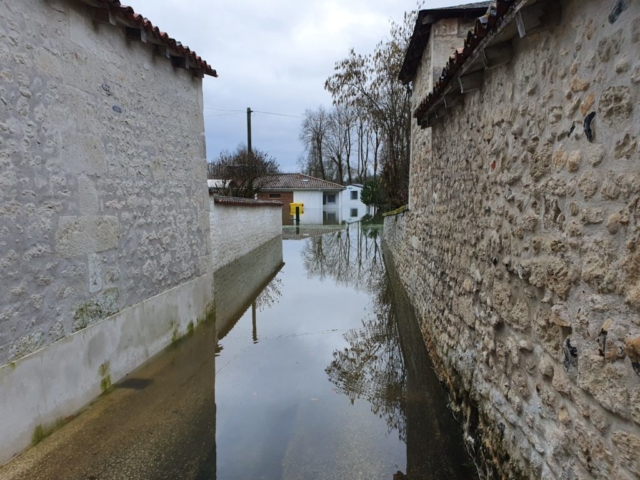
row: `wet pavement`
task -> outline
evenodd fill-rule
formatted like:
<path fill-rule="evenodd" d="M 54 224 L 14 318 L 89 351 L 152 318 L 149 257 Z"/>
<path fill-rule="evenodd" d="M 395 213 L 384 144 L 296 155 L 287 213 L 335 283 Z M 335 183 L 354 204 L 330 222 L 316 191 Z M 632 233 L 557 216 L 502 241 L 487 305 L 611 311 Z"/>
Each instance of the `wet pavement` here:
<path fill-rule="evenodd" d="M 297 240 L 275 240 L 217 272 L 214 278 L 216 305 L 216 325 L 202 324 L 191 336 L 157 356 L 68 424 L 0 470 L 1 479 L 319 479 L 395 479 L 464 480 L 476 478 L 462 442 L 462 430 L 446 408 L 447 397 L 435 377 L 415 323 L 397 280 L 385 272 L 379 229 L 356 226 L 319 235 L 300 234 Z"/>

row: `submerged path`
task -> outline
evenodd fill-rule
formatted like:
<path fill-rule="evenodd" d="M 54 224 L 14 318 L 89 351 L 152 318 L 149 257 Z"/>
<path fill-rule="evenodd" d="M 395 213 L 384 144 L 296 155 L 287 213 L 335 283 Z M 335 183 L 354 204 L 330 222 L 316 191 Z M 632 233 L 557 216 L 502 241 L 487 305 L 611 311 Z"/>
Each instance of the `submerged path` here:
<path fill-rule="evenodd" d="M 273 242 L 217 272 L 214 279 L 217 310 L 216 325 L 201 325 L 191 336 L 157 356 L 73 420 L 0 471 L 0 479 L 306 479 L 394 479 L 465 480 L 476 478 L 462 445 L 461 430 L 446 409 L 446 396 L 432 373 L 426 351 L 416 352 L 420 346 L 406 324 L 398 330 L 396 311 L 406 320 L 407 308 L 395 305 L 398 295 L 384 268 L 378 230 L 357 227 L 310 238 Z"/>

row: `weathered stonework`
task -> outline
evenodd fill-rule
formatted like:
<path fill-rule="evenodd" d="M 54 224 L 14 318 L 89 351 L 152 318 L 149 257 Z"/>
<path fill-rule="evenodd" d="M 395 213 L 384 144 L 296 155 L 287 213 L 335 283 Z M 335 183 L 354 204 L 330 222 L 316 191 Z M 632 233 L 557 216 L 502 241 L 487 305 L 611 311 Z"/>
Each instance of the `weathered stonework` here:
<path fill-rule="evenodd" d="M 0 365 L 13 361 L 112 314 L 207 273 L 210 259 L 208 206 L 202 102 L 202 81 L 185 70 L 174 69 L 168 59 L 153 55 L 152 46 L 125 39 L 123 28 L 93 22 L 85 4 L 72 1 L 23 0 L 0 3 L 0 103 L 3 109 L 0 119 Z M 108 308 L 98 307 L 108 299 Z"/>
<path fill-rule="evenodd" d="M 640 87 L 636 77 L 640 62 L 640 4 L 626 1 L 621 13 L 609 17 L 616 2 L 564 1 L 558 26 L 513 41 L 514 56 L 509 64 L 486 71 L 483 88 L 465 95 L 463 103 L 424 131 L 413 121 L 409 211 L 385 219 L 385 238 L 392 250 L 396 267 L 420 318 L 420 326 L 439 375 L 451 393 L 453 407 L 465 416 L 471 450 L 475 451 L 488 478 L 600 479 L 631 479 L 640 476 L 640 256 L 637 237 L 640 233 L 640 108 Z M 428 44 L 414 82 L 414 107 L 431 88 L 431 48 Z M 594 111 L 592 142 L 587 139 L 583 120 Z"/>
<path fill-rule="evenodd" d="M 212 309 L 213 292 L 201 79 L 184 69 L 173 68 L 171 60 L 154 53 L 152 44 L 126 39 L 123 26 L 94 22 L 89 6 L 76 0 L 19 0 L 0 3 L 0 465 L 27 447 L 32 441 L 77 412 L 115 383 L 205 318 Z"/>

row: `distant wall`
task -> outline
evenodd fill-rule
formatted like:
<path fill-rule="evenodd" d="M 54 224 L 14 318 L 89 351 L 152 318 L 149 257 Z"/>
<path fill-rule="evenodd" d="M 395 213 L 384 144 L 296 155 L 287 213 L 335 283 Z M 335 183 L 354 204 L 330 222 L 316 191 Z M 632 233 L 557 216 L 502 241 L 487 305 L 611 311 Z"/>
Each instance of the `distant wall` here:
<path fill-rule="evenodd" d="M 409 212 L 385 219 L 384 236 L 393 253 L 394 262 L 416 312 L 439 377 L 449 386 L 453 406 L 469 431 L 470 449 L 481 455 L 487 472 L 494 468 L 506 478 L 583 479 L 640 479 L 640 151 L 640 4 L 632 2 L 567 0 L 549 3 L 561 6 L 560 23 L 541 33 L 513 39 L 514 58 L 508 64 L 486 71 L 483 87 L 464 96 L 463 103 L 422 131 L 413 118 Z M 414 85 L 414 106 L 424 98 L 433 80 L 428 46 Z M 585 134 L 584 119 L 594 111 L 593 142 Z M 459 46 L 459 28 L 450 27 L 451 39 Z"/>
<path fill-rule="evenodd" d="M 282 208 L 281 203 L 272 201 L 264 201 L 211 196 L 210 201 L 211 247 L 211 258 L 214 271 L 234 261 L 276 237 L 282 235 Z"/>
<path fill-rule="evenodd" d="M 293 223 L 291 219 L 290 212 L 290 203 L 293 203 L 294 197 L 292 190 L 288 192 L 259 192 L 257 196 L 257 200 L 277 201 L 282 203 L 282 225 L 290 225 Z"/>
<path fill-rule="evenodd" d="M 0 366 L 0 464 L 28 445 L 37 426 L 46 427 L 74 413 L 96 395 L 171 342 L 173 335 L 186 332 L 187 325 L 205 317 L 211 300 L 210 251 L 202 92 L 202 80 L 185 70 L 174 69 L 168 59 L 154 55 L 152 45 L 125 39 L 123 27 L 94 23 L 85 4 L 69 0 L 0 1 L 0 94 L 2 106 L 0 125 Z"/>

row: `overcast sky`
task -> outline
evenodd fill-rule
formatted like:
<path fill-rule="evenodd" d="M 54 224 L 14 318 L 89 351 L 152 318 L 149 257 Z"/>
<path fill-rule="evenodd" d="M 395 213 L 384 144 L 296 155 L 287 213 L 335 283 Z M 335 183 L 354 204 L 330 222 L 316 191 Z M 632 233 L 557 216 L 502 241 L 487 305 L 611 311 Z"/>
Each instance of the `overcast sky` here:
<path fill-rule="evenodd" d="M 376 43 L 389 32 L 389 19 L 400 21 L 404 11 L 415 8 L 415 0 L 259 0 L 126 0 L 134 9 L 177 40 L 194 50 L 218 71 L 219 78 L 204 77 L 205 122 L 208 160 L 215 158 L 222 150 L 233 150 L 239 143 L 246 143 L 246 107 L 256 111 L 301 116 L 305 109 L 314 109 L 320 105 L 331 106 L 331 98 L 323 89 L 325 79 L 332 73 L 335 62 L 345 58 L 350 47 L 363 54 L 372 51 Z M 297 172 L 297 160 L 303 150 L 298 138 L 301 118 L 255 113 L 252 118 L 253 147 L 268 151 L 277 159 L 283 171 Z M 468 0 L 426 0 L 426 9 L 463 3 Z M 234 114 L 223 110 L 241 111 Z"/>

